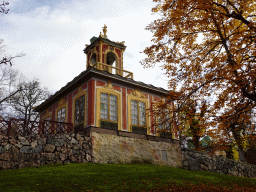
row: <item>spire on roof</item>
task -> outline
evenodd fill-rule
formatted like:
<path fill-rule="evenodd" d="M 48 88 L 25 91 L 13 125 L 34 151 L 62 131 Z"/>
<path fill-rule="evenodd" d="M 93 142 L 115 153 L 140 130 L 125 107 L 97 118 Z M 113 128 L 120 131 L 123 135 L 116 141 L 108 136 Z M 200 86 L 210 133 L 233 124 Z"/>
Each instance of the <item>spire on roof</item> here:
<path fill-rule="evenodd" d="M 104 38 L 107 38 L 106 32 L 107 34 L 107 27 L 105 23 L 103 28 Z"/>

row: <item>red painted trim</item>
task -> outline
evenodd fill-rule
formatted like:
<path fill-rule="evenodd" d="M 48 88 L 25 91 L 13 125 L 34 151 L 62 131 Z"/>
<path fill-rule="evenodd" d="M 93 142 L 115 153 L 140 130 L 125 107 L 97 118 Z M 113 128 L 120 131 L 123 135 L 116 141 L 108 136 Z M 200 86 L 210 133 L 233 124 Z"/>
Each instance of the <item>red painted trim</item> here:
<path fill-rule="evenodd" d="M 78 93 L 78 89 L 73 92 L 73 97 Z"/>
<path fill-rule="evenodd" d="M 94 124 L 94 112 L 95 110 L 94 108 L 95 104 L 94 106 L 95 90 L 95 81 L 96 80 L 92 79 L 88 82 L 88 124 L 89 126 Z"/>
<path fill-rule="evenodd" d="M 160 98 L 158 97 L 154 97 L 154 101 L 160 101 Z"/>
<path fill-rule="evenodd" d="M 121 56 L 121 51 L 119 49 L 115 48 L 116 53 L 117 53 L 120 59 Z"/>
<path fill-rule="evenodd" d="M 99 86 L 105 86 L 105 82 L 101 81 L 98 81 L 97 79 L 96 85 Z"/>
<path fill-rule="evenodd" d="M 125 131 L 127 128 L 127 121 L 126 116 L 127 118 L 126 111 L 127 111 L 126 108 L 126 88 L 122 88 L 122 113 L 123 123 L 122 121 L 123 125 L 124 126 L 122 126 Z"/>
<path fill-rule="evenodd" d="M 121 91 L 121 87 L 114 85 L 113 84 L 113 89 L 114 89 L 120 92 Z"/>
<path fill-rule="evenodd" d="M 68 123 L 72 123 L 72 92 L 68 97 Z"/>
<path fill-rule="evenodd" d="M 87 83 L 86 83 L 82 85 L 82 89 L 86 89 L 87 87 Z"/>
<path fill-rule="evenodd" d="M 105 58 L 103 52 L 102 55 L 102 63 L 104 63 Z"/>
<path fill-rule="evenodd" d="M 53 105 L 52 110 L 52 120 L 55 121 L 55 115 L 56 105 Z"/>
<path fill-rule="evenodd" d="M 103 44 L 102 48 L 102 52 L 106 52 L 104 51 L 108 49 L 108 46 L 109 45 Z"/>
<path fill-rule="evenodd" d="M 131 89 L 127 89 L 127 94 L 129 94 L 133 91 Z"/>
<path fill-rule="evenodd" d="M 153 101 L 152 103 L 153 100 L 152 95 L 149 95 L 150 106 L 150 110 L 151 122 L 151 133 L 155 134 L 154 133 L 154 127 L 152 125 L 154 124 L 153 111 Z"/>

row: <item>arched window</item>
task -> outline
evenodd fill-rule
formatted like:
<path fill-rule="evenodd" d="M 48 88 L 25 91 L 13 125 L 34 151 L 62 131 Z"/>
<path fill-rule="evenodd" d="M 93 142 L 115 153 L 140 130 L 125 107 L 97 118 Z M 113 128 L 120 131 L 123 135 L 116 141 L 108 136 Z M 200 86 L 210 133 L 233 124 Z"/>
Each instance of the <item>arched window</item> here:
<path fill-rule="evenodd" d="M 108 52 L 107 55 L 107 64 L 113 66 L 113 67 L 117 67 L 117 62 L 116 55 L 112 52 Z M 111 73 L 116 74 L 118 74 L 118 70 L 117 69 L 113 69 L 113 72 L 111 68 L 107 67 L 107 68 L 106 70 Z"/>
<path fill-rule="evenodd" d="M 92 65 L 96 64 L 97 60 L 96 59 L 96 53 L 92 53 L 94 54 L 91 56 L 90 62 Z"/>
<path fill-rule="evenodd" d="M 108 52 L 107 55 L 107 64 L 110 65 L 114 65 L 112 64 L 116 61 L 116 57 L 114 53 L 112 52 Z"/>

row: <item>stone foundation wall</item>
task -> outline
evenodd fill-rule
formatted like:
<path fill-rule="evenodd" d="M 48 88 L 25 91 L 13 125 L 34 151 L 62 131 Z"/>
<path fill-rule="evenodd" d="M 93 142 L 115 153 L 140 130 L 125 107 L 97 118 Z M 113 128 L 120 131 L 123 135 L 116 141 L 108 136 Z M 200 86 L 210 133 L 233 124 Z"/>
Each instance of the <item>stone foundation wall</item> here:
<path fill-rule="evenodd" d="M 181 151 L 178 144 L 148 140 L 133 138 L 116 136 L 116 135 L 105 134 L 101 134 L 94 132 L 91 133 L 92 138 L 93 150 L 93 155 L 95 163 L 125 163 L 123 164 L 129 163 L 133 160 L 143 162 L 143 160 L 147 160 L 152 162 L 153 164 L 164 165 L 182 168 L 182 160 Z"/>
<path fill-rule="evenodd" d="M 216 172 L 222 174 L 226 174 L 236 176 L 248 177 L 252 178 L 256 178 L 256 165 L 248 164 L 247 162 L 243 162 L 226 159 L 225 157 L 217 156 L 211 156 L 204 152 L 202 152 L 186 149 L 182 149 L 182 156 L 183 168 L 187 170 L 206 171 L 212 172 Z"/>
<path fill-rule="evenodd" d="M 11 137 L 7 137 L 0 135 L 0 170 L 6 170 L 22 168 L 40 166 L 47 164 L 58 163 L 84 163 L 93 161 L 92 155 L 92 147 L 91 142 L 89 137 L 84 136 L 77 134 L 72 133 L 68 134 L 61 134 L 53 136 L 48 136 L 40 135 L 21 137 L 22 136 Z"/>

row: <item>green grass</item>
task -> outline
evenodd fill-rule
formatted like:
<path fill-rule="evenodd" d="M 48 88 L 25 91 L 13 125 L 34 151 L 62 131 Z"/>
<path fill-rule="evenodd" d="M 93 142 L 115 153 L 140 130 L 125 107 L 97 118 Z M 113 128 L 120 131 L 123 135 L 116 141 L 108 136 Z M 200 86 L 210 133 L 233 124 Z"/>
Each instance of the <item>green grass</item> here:
<path fill-rule="evenodd" d="M 165 166 L 146 164 L 96 164 L 86 163 L 86 164 L 44 165 L 46 166 L 9 170 L 0 170 L 0 191 L 83 191 L 164 191 L 244 191 L 255 191 L 252 189 L 256 189 L 256 179 L 224 175 L 201 171 L 191 171 Z"/>

